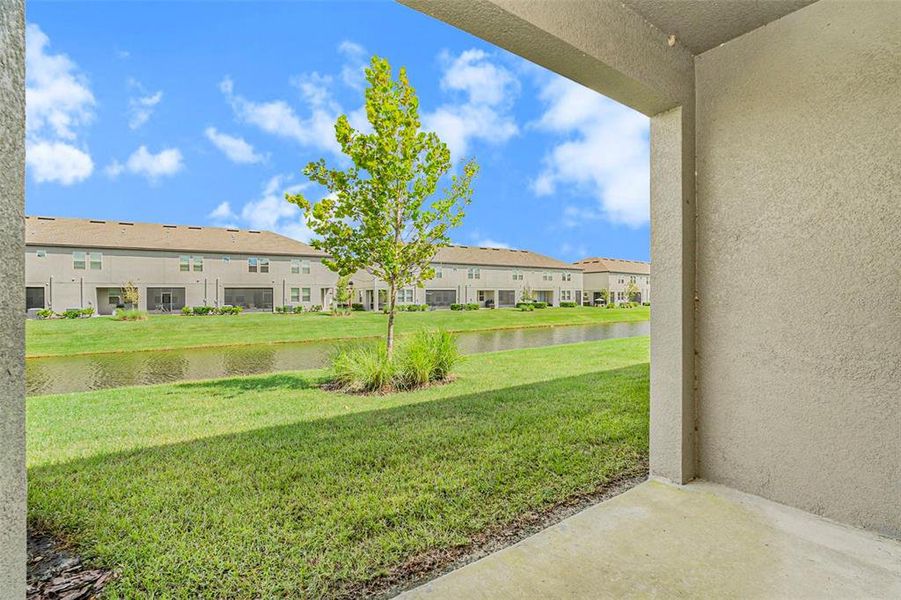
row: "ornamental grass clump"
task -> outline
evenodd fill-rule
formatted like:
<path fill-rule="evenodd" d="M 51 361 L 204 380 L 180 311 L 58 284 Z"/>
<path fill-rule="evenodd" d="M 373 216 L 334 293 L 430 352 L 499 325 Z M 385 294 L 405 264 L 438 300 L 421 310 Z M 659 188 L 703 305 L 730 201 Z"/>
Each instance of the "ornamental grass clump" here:
<path fill-rule="evenodd" d="M 145 311 L 134 309 L 122 309 L 120 308 L 115 311 L 113 319 L 117 321 L 141 321 L 145 320 L 149 317 Z"/>
<path fill-rule="evenodd" d="M 454 336 L 444 331 L 421 331 L 400 342 L 394 356 L 390 357 L 384 344 L 374 342 L 354 345 L 338 349 L 331 358 L 330 388 L 350 393 L 386 392 L 416 389 L 430 384 L 447 380 L 460 357 Z"/>

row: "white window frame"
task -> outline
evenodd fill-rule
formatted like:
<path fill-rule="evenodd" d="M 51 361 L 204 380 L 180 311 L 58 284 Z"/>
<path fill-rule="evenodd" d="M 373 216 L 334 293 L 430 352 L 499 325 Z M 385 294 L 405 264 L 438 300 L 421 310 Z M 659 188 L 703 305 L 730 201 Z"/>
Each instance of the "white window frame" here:
<path fill-rule="evenodd" d="M 301 293 L 299 287 L 291 287 L 290 290 L 290 300 L 292 303 L 296 302 L 300 302 Z"/>
<path fill-rule="evenodd" d="M 86 260 L 86 253 L 82 251 L 73 251 L 72 255 L 73 257 L 73 269 L 78 270 L 86 270 L 87 263 Z"/>
<path fill-rule="evenodd" d="M 291 262 L 291 273 L 294 274 L 299 274 L 300 272 L 301 267 L 301 263 L 300 259 L 292 259 Z"/>
<path fill-rule="evenodd" d="M 193 256 L 191 259 L 192 271 L 197 272 L 203 272 L 204 260 L 202 256 Z"/>
<path fill-rule="evenodd" d="M 469 267 L 467 270 L 467 279 L 480 279 L 480 267 Z"/>
<path fill-rule="evenodd" d="M 567 272 L 563 272 L 565 273 L 562 273 L 562 281 L 569 282 L 570 282 L 572 278 L 572 274 Z"/>
<path fill-rule="evenodd" d="M 305 259 L 301 261 L 301 274 L 310 274 L 311 272 L 311 264 L 310 260 Z"/>
<path fill-rule="evenodd" d="M 512 279 L 515 281 L 522 281 L 523 279 L 523 274 L 522 270 L 513 270 L 512 275 Z"/>
<path fill-rule="evenodd" d="M 179 272 L 189 272 L 191 267 L 191 257 L 187 255 L 179 255 Z"/>
<path fill-rule="evenodd" d="M 259 259 L 256 257 L 248 257 L 248 272 L 255 273 L 259 272 Z"/>
<path fill-rule="evenodd" d="M 270 273 L 270 262 L 269 258 L 260 257 L 259 260 L 259 273 Z"/>
<path fill-rule="evenodd" d="M 311 288 L 309 287 L 304 287 L 302 288 L 301 289 L 301 294 L 302 302 L 311 302 Z"/>
<path fill-rule="evenodd" d="M 88 266 L 90 270 L 102 270 L 103 260 L 103 254 L 100 252 L 90 252 L 87 254 Z"/>
<path fill-rule="evenodd" d="M 398 304 L 413 304 L 415 300 L 414 288 L 403 288 L 398 291 Z"/>

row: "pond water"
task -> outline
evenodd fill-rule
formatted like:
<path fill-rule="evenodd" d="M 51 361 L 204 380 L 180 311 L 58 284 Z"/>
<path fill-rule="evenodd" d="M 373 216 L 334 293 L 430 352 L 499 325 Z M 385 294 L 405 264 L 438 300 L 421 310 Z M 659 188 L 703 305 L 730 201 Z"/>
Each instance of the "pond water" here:
<path fill-rule="evenodd" d="M 338 341 L 246 345 L 210 348 L 101 354 L 62 357 L 30 358 L 26 360 L 26 389 L 28 395 L 77 392 L 126 386 L 160 384 L 181 381 L 317 368 L 324 366 L 328 356 Z M 650 335 L 650 322 L 638 322 L 501 330 L 460 333 L 456 335 L 461 352 L 466 354 L 574 343 L 588 341 Z"/>

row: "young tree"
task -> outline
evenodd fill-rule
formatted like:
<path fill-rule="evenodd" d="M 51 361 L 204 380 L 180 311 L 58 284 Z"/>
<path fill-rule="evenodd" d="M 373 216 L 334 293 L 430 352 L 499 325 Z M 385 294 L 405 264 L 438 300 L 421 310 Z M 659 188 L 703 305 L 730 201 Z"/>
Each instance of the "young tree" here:
<path fill-rule="evenodd" d="M 122 288 L 122 299 L 124 303 L 132 308 L 137 308 L 139 301 L 139 291 L 132 281 L 127 281 Z"/>
<path fill-rule="evenodd" d="M 534 295 L 530 286 L 527 285 L 523 287 L 521 294 L 521 302 L 530 303 L 534 302 Z"/>
<path fill-rule="evenodd" d="M 341 275 L 337 281 L 335 291 L 335 300 L 333 310 L 333 314 L 338 315 L 345 316 L 350 314 L 350 309 L 351 295 L 352 291 L 350 287 L 350 275 Z"/>
<path fill-rule="evenodd" d="M 353 165 L 344 170 L 330 169 L 324 159 L 309 163 L 304 170 L 305 176 L 331 191 L 327 196 L 314 204 L 302 193 L 286 195 L 286 199 L 303 209 L 307 225 L 317 236 L 311 244 L 329 255 L 323 262 L 340 275 L 350 275 L 363 268 L 388 284 L 388 312 L 387 349 L 390 357 L 393 353 L 397 290 L 412 285 L 419 286 L 433 275 L 432 260 L 439 248 L 450 244 L 449 230 L 461 224 L 472 195 L 471 183 L 478 170 L 475 160 L 465 163 L 459 173 L 450 177 L 449 185 L 429 203 L 443 177 L 451 168 L 450 151 L 435 133 L 421 131 L 417 97 L 402 67 L 395 82 L 387 60 L 374 56 L 366 72 L 365 109 L 372 133 L 355 130 L 343 114 L 335 124 L 336 137 L 343 153 L 349 157 Z"/>
<path fill-rule="evenodd" d="M 640 293 L 640 289 L 635 282 L 630 280 L 626 287 L 626 297 L 630 302 L 635 301 Z"/>

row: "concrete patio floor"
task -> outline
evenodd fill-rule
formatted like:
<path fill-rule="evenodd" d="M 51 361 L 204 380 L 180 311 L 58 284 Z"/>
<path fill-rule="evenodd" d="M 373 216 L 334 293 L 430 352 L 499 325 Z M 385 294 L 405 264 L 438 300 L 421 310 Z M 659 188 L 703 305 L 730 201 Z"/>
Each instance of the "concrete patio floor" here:
<path fill-rule="evenodd" d="M 594 506 L 516 544 L 400 595 L 406 599 L 691 597 L 734 598 L 901 598 L 901 543 L 721 486 L 699 481 L 682 487 L 650 480 L 614 498 Z"/>

